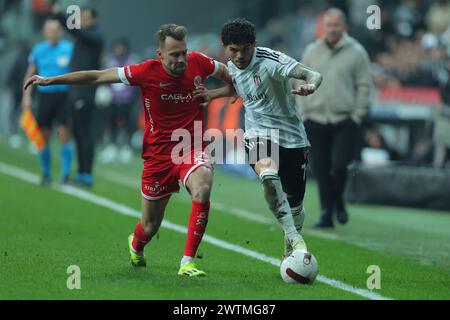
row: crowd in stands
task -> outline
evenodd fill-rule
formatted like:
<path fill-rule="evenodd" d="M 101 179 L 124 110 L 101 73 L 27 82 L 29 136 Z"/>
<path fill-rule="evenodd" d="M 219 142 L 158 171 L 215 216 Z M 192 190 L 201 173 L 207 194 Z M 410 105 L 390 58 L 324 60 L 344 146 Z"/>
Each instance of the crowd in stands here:
<path fill-rule="evenodd" d="M 322 34 L 321 21 L 323 13 L 330 7 L 340 7 L 347 15 L 348 33 L 362 43 L 368 52 L 372 63 L 372 72 L 374 84 L 378 90 L 377 94 L 389 89 L 397 89 L 404 93 L 403 88 L 426 88 L 424 104 L 436 104 L 435 96 L 439 105 L 436 109 L 443 110 L 440 119 L 448 117 L 450 106 L 450 0 L 323 0 L 319 1 L 299 1 L 298 8 L 290 14 L 269 18 L 264 25 L 258 26 L 258 45 L 270 47 L 284 52 L 301 61 L 304 47 Z M 441 128 L 445 132 L 433 133 L 433 125 L 424 124 L 422 136 L 412 144 L 407 154 L 402 156 L 388 141 L 372 122 L 362 136 L 365 144 L 370 146 L 370 142 L 377 140 L 376 145 L 384 145 L 391 156 L 391 160 L 416 159 L 419 151 L 425 154 L 419 164 L 431 165 L 434 145 L 441 144 L 444 148 L 444 161 L 450 159 L 449 142 L 435 142 L 433 136 L 445 136 L 447 130 L 450 137 L 450 124 Z M 11 34 L 11 20 L 7 15 L 21 11 L 21 1 L 0 0 L 0 47 L 0 57 L 13 43 L 19 53 L 16 57 L 17 72 L 24 63 L 34 35 L 30 35 L 29 39 L 17 39 L 17 34 Z M 367 19 L 371 14 L 365 10 L 371 5 L 380 6 L 381 29 L 371 30 L 366 26 Z M 11 72 L 11 77 L 0 80 L 10 87 L 17 101 L 22 78 L 16 72 Z M 33 25 L 42 23 L 42 16 L 45 16 L 45 8 L 40 7 L 44 1 L 32 1 Z M 217 35 L 217 44 L 206 43 L 200 47 L 209 54 L 214 53 L 217 59 L 223 60 L 223 54 L 220 50 L 219 38 Z M 213 30 L 205 30 L 205 33 L 218 34 Z M 32 30 L 41 30 L 35 26 Z M 145 56 L 146 52 L 139 55 Z"/>

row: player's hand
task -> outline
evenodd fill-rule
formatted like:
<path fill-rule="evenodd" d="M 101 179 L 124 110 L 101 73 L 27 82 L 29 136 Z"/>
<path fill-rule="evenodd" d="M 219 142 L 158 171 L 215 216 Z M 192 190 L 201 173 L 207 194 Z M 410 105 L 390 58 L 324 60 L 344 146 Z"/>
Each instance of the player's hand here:
<path fill-rule="evenodd" d="M 315 92 L 316 88 L 316 86 L 312 84 L 304 84 L 294 89 L 292 89 L 290 93 L 303 96 L 307 96 Z"/>
<path fill-rule="evenodd" d="M 195 98 L 202 98 L 204 102 L 199 104 L 202 106 L 203 107 L 209 106 L 208 105 L 211 100 L 211 96 L 208 90 L 208 89 L 205 88 L 204 85 L 200 85 L 196 87 L 196 88 L 193 92 L 194 99 Z"/>
<path fill-rule="evenodd" d="M 33 76 L 29 78 L 25 81 L 23 89 L 26 90 L 27 90 L 28 87 L 38 85 L 44 86 L 48 86 L 50 83 L 50 82 L 49 78 L 47 78 L 41 77 L 37 75 L 33 75 Z"/>

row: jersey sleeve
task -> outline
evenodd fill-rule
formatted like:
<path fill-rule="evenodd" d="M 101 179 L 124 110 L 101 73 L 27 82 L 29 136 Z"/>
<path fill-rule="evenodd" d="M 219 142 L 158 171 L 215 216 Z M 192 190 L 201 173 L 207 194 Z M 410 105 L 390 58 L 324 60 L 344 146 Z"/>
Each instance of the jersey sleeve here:
<path fill-rule="evenodd" d="M 132 64 L 122 67 L 118 67 L 118 75 L 120 79 L 125 85 L 132 86 L 144 86 L 147 82 L 149 77 L 149 73 L 151 64 L 150 60 L 137 64 Z"/>
<path fill-rule="evenodd" d="M 193 56 L 198 62 L 201 69 L 204 73 L 203 75 L 205 78 L 209 76 L 214 76 L 217 72 L 219 68 L 219 63 L 212 58 L 200 52 L 195 51 L 191 53 L 193 54 Z"/>
<path fill-rule="evenodd" d="M 276 79 L 281 81 L 287 78 L 292 69 L 297 66 L 299 62 L 287 55 L 283 53 L 276 51 L 271 50 L 270 57 L 268 60 L 269 61 L 268 66 L 271 76 Z"/>

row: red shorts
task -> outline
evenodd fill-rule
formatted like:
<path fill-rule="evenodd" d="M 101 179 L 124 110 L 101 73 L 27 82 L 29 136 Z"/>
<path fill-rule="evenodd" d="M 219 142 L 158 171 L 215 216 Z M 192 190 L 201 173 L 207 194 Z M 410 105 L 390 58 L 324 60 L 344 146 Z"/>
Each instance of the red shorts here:
<path fill-rule="evenodd" d="M 152 160 L 148 161 L 144 161 L 144 165 L 142 174 L 141 193 L 144 198 L 150 201 L 158 200 L 168 196 L 171 194 L 179 191 L 179 180 L 181 180 L 184 187 L 191 173 L 203 166 L 212 169 L 212 164 L 211 157 L 204 152 L 200 151 L 192 151 L 190 155 L 189 161 L 184 161 L 180 164 L 176 164 L 171 161 L 158 161 Z"/>

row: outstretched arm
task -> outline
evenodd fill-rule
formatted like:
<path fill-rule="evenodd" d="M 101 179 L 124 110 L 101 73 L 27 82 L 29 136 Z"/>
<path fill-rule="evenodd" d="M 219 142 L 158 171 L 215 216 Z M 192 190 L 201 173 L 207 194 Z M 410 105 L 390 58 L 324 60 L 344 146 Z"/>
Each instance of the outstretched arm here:
<path fill-rule="evenodd" d="M 195 91 L 193 93 L 194 97 L 199 97 L 203 98 L 205 102 L 200 105 L 205 106 L 209 103 L 208 102 L 214 99 L 224 97 L 230 97 L 234 96 L 232 103 L 236 101 L 238 97 L 236 96 L 236 92 L 229 74 L 228 69 L 223 63 L 219 63 L 219 67 L 217 72 L 212 76 L 227 83 L 225 86 L 215 89 L 207 90 L 203 85 L 197 86 Z"/>
<path fill-rule="evenodd" d="M 118 70 L 119 69 L 115 68 L 108 69 L 99 71 L 97 70 L 83 71 L 74 72 L 54 77 L 46 78 L 35 75 L 27 79 L 24 84 L 24 90 L 27 90 L 28 87 L 34 85 L 48 86 L 51 85 L 76 85 L 116 83 L 121 83 L 121 80 L 118 74 Z"/>
<path fill-rule="evenodd" d="M 236 92 L 232 84 L 228 84 L 224 86 L 216 89 L 209 89 L 211 90 L 206 89 L 202 84 L 202 86 L 198 86 L 194 92 L 193 91 L 194 97 L 201 97 L 205 99 L 205 101 L 209 101 L 213 99 L 224 97 L 228 97 L 235 96 Z"/>
<path fill-rule="evenodd" d="M 322 77 L 320 73 L 311 69 L 300 63 L 290 71 L 288 77 L 306 81 L 306 83 L 291 91 L 291 93 L 306 96 L 313 93 L 320 85 L 322 81 Z"/>

